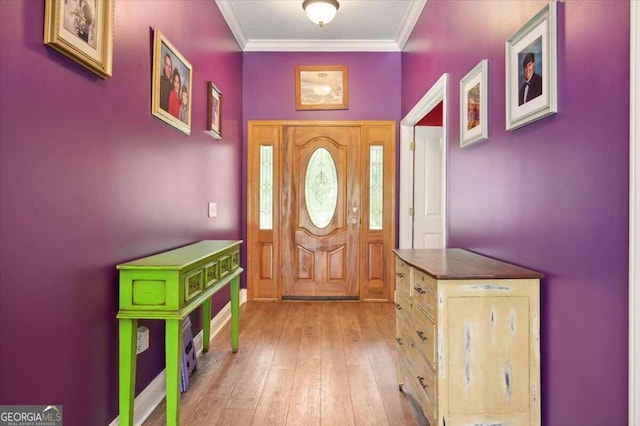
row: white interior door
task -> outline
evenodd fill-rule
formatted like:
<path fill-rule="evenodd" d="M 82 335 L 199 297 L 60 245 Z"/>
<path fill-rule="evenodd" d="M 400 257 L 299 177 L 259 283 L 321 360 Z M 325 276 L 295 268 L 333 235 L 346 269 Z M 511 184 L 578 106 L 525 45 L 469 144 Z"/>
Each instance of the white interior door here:
<path fill-rule="evenodd" d="M 443 127 L 415 126 L 414 131 L 415 149 L 414 154 L 414 210 L 413 233 L 413 249 L 428 248 L 444 248 L 444 207 L 443 202 L 444 182 Z"/>
<path fill-rule="evenodd" d="M 418 122 L 441 102 L 443 103 L 442 133 L 440 137 L 442 141 L 440 153 L 441 158 L 440 181 L 441 232 L 440 239 L 440 247 L 445 248 L 447 243 L 446 227 L 446 172 L 448 111 L 448 74 L 444 73 L 401 121 L 400 136 L 400 167 L 399 174 L 400 178 L 399 199 L 399 249 L 414 248 L 414 217 L 411 212 L 415 213 L 414 202 L 414 163 L 415 151 L 411 148 L 414 142 L 414 128 Z"/>

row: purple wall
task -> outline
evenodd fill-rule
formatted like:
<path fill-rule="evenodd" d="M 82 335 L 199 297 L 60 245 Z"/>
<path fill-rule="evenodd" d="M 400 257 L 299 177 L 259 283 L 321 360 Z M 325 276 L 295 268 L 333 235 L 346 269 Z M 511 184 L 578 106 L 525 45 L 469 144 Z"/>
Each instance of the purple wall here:
<path fill-rule="evenodd" d="M 115 2 L 113 78 L 103 80 L 43 44 L 44 5 L 41 1 L 0 1 L 0 187 L 1 191 L 0 274 L 0 404 L 64 404 L 65 425 L 109 424 L 117 415 L 117 276 L 115 264 L 205 239 L 236 239 L 241 237 L 242 208 L 241 190 L 242 132 L 242 54 L 214 2 L 164 2 L 152 7 L 145 1 Z M 152 29 L 155 25 L 193 65 L 192 134 L 188 137 L 150 115 Z M 164 368 L 163 323 L 147 322 L 151 329 L 151 348 L 138 357 L 138 392 Z M 224 95 L 223 140 L 215 140 L 206 134 L 206 81 L 213 80 Z M 208 201 L 218 202 L 218 218 L 210 219 L 206 215 Z M 215 298 L 216 311 L 228 301 L 228 293 Z"/>
<path fill-rule="evenodd" d="M 485 1 L 478 3 L 429 0 L 402 56 L 402 110 L 404 116 L 444 72 L 450 73 L 448 192 L 449 246 L 464 248 L 541 271 L 547 276 L 542 282 L 541 329 L 543 424 L 569 426 L 623 425 L 627 423 L 628 238 L 629 52 L 629 1 L 566 1 L 559 4 L 558 114 L 511 132 L 505 131 L 505 40 L 547 3 L 539 1 Z M 459 80 L 484 58 L 489 59 L 489 140 L 464 149 L 459 148 Z"/>
<path fill-rule="evenodd" d="M 301 52 L 276 53 L 270 52 L 244 52 L 244 120 L 400 120 L 400 87 L 401 53 L 393 53 L 313 52 L 315 53 Z M 295 67 L 299 65 L 344 65 L 348 66 L 349 109 L 330 111 L 295 111 Z"/>

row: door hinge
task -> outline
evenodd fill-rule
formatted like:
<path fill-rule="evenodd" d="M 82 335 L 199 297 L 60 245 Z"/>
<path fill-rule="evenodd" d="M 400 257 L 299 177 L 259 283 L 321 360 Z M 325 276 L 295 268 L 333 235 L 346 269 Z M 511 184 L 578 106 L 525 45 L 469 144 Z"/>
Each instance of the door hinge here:
<path fill-rule="evenodd" d="M 415 212 L 414 208 L 409 208 L 409 216 L 414 216 Z"/>
<path fill-rule="evenodd" d="M 410 145 L 410 151 L 415 151 L 415 142 L 411 142 Z"/>

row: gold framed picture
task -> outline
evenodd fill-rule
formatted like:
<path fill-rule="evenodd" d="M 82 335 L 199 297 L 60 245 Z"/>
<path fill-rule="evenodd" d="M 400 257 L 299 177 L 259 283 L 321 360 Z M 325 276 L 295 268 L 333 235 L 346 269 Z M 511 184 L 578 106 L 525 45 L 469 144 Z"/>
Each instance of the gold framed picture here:
<path fill-rule="evenodd" d="M 192 66 L 159 30 L 154 29 L 152 92 L 152 115 L 169 124 L 189 136 L 191 129 L 191 105 L 192 83 Z"/>
<path fill-rule="evenodd" d="M 348 109 L 348 68 L 345 64 L 336 66 L 296 66 L 295 72 L 296 74 L 295 88 L 296 94 L 296 110 L 335 110 Z"/>
<path fill-rule="evenodd" d="M 113 34 L 114 8 L 114 0 L 45 0 L 44 44 L 52 48 L 105 79 L 112 76 Z"/>
<path fill-rule="evenodd" d="M 221 128 L 222 124 L 221 118 L 222 106 L 222 95 L 219 89 L 212 82 L 208 82 L 208 93 L 207 97 L 208 101 L 208 105 L 207 112 L 208 110 L 207 130 L 215 139 L 221 139 L 222 135 L 221 136 L 222 130 Z"/>

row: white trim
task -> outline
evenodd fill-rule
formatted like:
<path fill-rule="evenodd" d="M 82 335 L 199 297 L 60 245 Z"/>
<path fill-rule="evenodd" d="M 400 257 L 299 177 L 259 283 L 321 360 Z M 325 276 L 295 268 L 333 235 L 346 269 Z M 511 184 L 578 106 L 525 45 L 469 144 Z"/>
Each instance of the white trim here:
<path fill-rule="evenodd" d="M 640 124 L 639 119 L 640 107 L 640 4 L 636 1 L 630 1 L 630 8 L 630 129 L 630 187 L 629 200 L 630 204 L 629 243 L 629 382 L 628 395 L 629 426 L 640 426 Z"/>
<path fill-rule="evenodd" d="M 444 73 L 437 81 L 401 121 L 400 136 L 400 157 L 399 224 L 399 248 L 412 248 L 412 221 L 408 211 L 413 205 L 413 152 L 409 148 L 413 140 L 413 127 L 430 111 L 443 100 L 443 139 L 444 143 L 443 152 L 443 189 L 442 194 L 444 206 L 443 216 L 445 224 L 442 235 L 445 248 L 447 244 L 447 232 L 446 219 L 447 215 L 446 188 L 448 140 L 448 116 L 447 112 L 448 96 L 448 74 Z"/>
<path fill-rule="evenodd" d="M 272 40 L 254 39 L 247 42 L 242 50 L 249 52 L 253 51 L 274 52 L 355 52 L 400 52 L 401 48 L 396 41 L 392 40 L 289 40 L 291 39 Z"/>
<path fill-rule="evenodd" d="M 134 418 L 133 425 L 140 426 L 149 417 L 158 405 L 162 402 L 166 395 L 166 371 L 164 368 L 139 395 L 135 398 L 134 405 Z M 210 322 L 211 331 L 210 335 L 212 339 L 227 323 L 231 317 L 231 305 L 229 301 Z M 199 357 L 203 350 L 203 333 L 201 330 L 194 338 L 194 344 L 196 348 Z M 247 301 L 247 289 L 240 289 L 240 306 Z M 119 426 L 119 415 L 111 422 L 109 426 Z"/>
<path fill-rule="evenodd" d="M 274 39 L 270 40 L 256 39 L 249 39 L 242 25 L 239 17 L 233 5 L 234 1 L 214 0 L 242 51 L 288 52 L 286 51 L 301 52 L 401 52 L 422 12 L 427 0 L 415 0 L 411 2 L 395 40 L 391 39 L 387 40 L 306 40 Z"/>
<path fill-rule="evenodd" d="M 248 39 L 242 26 L 239 19 L 232 2 L 228 1 L 223 1 L 215 0 L 215 2 L 241 49 L 243 51 L 246 45 L 247 45 Z"/>
<path fill-rule="evenodd" d="M 428 0 L 421 0 L 412 2 L 403 20 L 403 23 L 400 29 L 396 38 L 396 43 L 401 51 L 405 46 L 411 33 L 413 30 Z"/>

